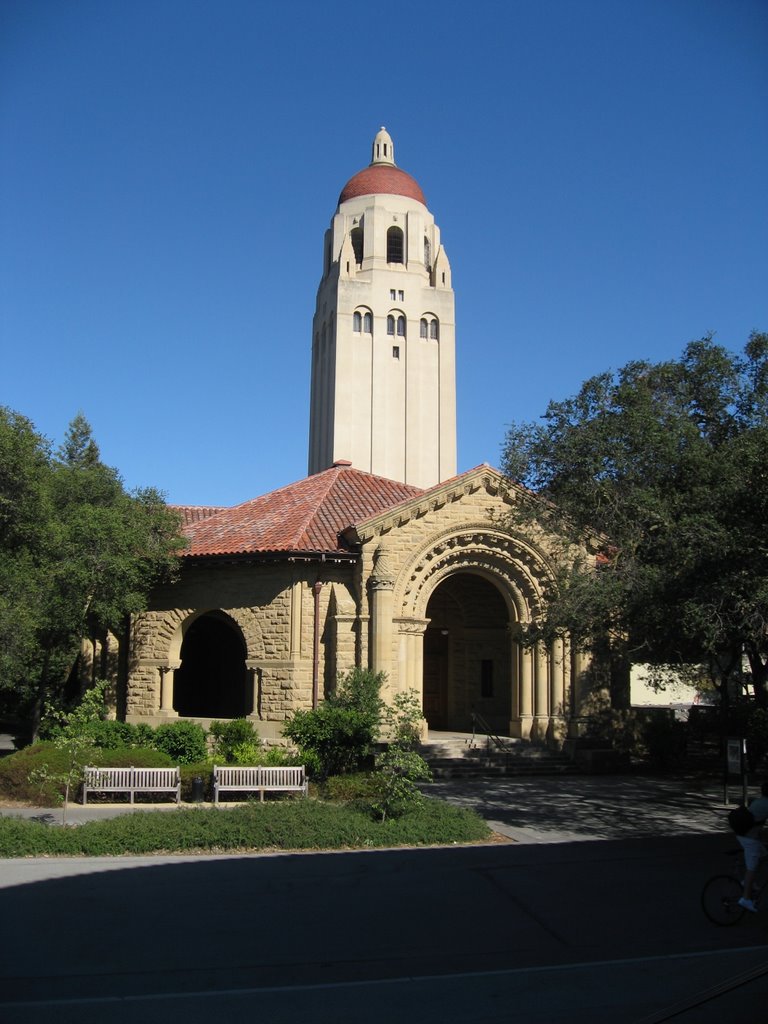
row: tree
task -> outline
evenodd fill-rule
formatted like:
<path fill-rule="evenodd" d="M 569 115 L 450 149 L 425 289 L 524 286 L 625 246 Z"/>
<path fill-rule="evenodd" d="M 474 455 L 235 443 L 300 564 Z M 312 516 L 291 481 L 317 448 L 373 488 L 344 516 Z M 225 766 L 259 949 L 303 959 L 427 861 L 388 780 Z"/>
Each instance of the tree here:
<path fill-rule="evenodd" d="M 530 497 L 520 501 L 509 526 L 533 520 L 563 541 L 557 577 L 544 618 L 529 629 L 529 639 L 568 629 L 577 643 L 588 647 L 603 638 L 631 659 L 657 665 L 707 663 L 715 683 L 723 692 L 747 655 L 754 694 L 761 706 L 768 707 L 768 334 L 752 333 L 741 356 L 715 344 L 710 336 L 687 345 L 680 359 L 661 363 L 631 362 L 618 371 L 601 374 L 585 382 L 575 397 L 549 405 L 541 423 L 513 425 L 506 437 L 503 460 L 506 475 L 528 488 Z M 574 542 L 581 543 L 581 555 L 573 556 Z"/>
<path fill-rule="evenodd" d="M 34 780 L 41 783 L 49 779 L 63 785 L 62 824 L 66 824 L 66 816 L 71 795 L 83 780 L 85 768 L 91 759 L 96 745 L 92 725 L 106 717 L 105 694 L 108 683 L 103 680 L 97 682 L 68 713 L 46 704 L 45 717 L 54 734 L 54 746 L 64 754 L 64 769 L 59 773 L 50 773 L 46 764 L 36 770 Z"/>
<path fill-rule="evenodd" d="M 283 725 L 283 735 L 295 743 L 308 765 L 323 778 L 359 770 L 370 757 L 379 734 L 384 706 L 380 695 L 384 674 L 356 668 L 338 678 L 336 691 L 314 709 L 296 709 Z"/>
<path fill-rule="evenodd" d="M 43 701 L 58 699 L 75 660 L 81 638 L 90 631 L 121 631 L 129 614 L 144 609 L 150 588 L 173 572 L 183 546 L 179 520 L 156 491 L 148 489 L 127 493 L 117 472 L 103 463 L 87 422 L 80 413 L 72 422 L 63 445 L 54 456 L 46 439 L 36 432 L 30 421 L 11 410 L 0 408 L 0 708 L 19 717 L 31 716 L 35 733 Z"/>

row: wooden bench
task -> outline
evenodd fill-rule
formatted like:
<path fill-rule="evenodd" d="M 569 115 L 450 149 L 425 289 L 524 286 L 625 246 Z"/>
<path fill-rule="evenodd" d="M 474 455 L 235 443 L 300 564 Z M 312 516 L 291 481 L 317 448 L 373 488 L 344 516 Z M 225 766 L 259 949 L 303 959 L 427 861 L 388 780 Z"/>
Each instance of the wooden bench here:
<path fill-rule="evenodd" d="M 108 793 L 129 792 L 130 802 L 134 803 L 134 793 L 157 793 L 162 792 L 175 793 L 177 805 L 180 801 L 180 773 L 178 767 L 149 768 L 135 767 L 99 767 L 89 766 L 84 768 L 83 793 L 83 805 L 87 804 L 88 793 Z"/>
<path fill-rule="evenodd" d="M 264 792 L 300 792 L 306 797 L 308 788 L 304 766 L 279 767 L 267 766 L 213 766 L 214 802 L 219 804 L 219 794 L 229 792 L 259 792 L 260 800 L 264 801 Z"/>

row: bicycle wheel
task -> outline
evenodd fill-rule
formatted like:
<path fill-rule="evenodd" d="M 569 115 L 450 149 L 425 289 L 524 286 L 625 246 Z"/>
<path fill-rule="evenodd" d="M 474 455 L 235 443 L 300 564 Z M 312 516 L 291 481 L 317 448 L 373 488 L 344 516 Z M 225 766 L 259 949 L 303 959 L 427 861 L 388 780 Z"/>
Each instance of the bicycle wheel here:
<path fill-rule="evenodd" d="M 714 923 L 721 926 L 728 926 L 734 924 L 741 919 L 745 911 L 738 903 L 743 891 L 741 882 L 736 877 L 725 875 L 717 875 L 708 880 L 702 891 L 701 898 L 702 909 L 708 918 Z"/>

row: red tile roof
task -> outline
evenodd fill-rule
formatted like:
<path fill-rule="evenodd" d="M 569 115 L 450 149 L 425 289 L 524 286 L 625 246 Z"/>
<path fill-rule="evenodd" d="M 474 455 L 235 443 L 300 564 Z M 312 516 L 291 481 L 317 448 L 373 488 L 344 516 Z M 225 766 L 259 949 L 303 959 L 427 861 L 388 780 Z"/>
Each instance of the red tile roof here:
<path fill-rule="evenodd" d="M 170 508 L 180 514 L 182 518 L 182 525 L 185 528 L 195 523 L 226 510 L 226 507 L 192 506 L 187 506 L 171 505 Z"/>
<path fill-rule="evenodd" d="M 339 465 L 231 508 L 176 506 L 184 521 L 184 532 L 190 542 L 185 557 L 267 553 L 308 552 L 349 552 L 349 547 L 339 535 L 349 526 L 424 493 L 422 489 L 359 471 L 347 465 Z"/>
<path fill-rule="evenodd" d="M 392 194 L 405 196 L 416 200 L 426 206 L 426 200 L 419 185 L 411 175 L 395 166 L 380 164 L 366 167 L 353 176 L 344 187 L 339 197 L 339 205 L 347 200 L 362 196 L 378 194 Z"/>

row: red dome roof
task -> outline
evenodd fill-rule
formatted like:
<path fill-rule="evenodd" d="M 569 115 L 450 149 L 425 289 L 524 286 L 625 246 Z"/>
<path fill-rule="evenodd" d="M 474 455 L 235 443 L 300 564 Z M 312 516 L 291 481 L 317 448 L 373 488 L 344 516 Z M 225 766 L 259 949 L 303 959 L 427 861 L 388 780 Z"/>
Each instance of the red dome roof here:
<path fill-rule="evenodd" d="M 362 196 L 378 194 L 391 194 L 404 196 L 415 200 L 426 206 L 426 201 L 420 187 L 413 177 L 392 164 L 373 164 L 356 173 L 344 187 L 339 197 L 339 205 L 348 200 Z"/>

